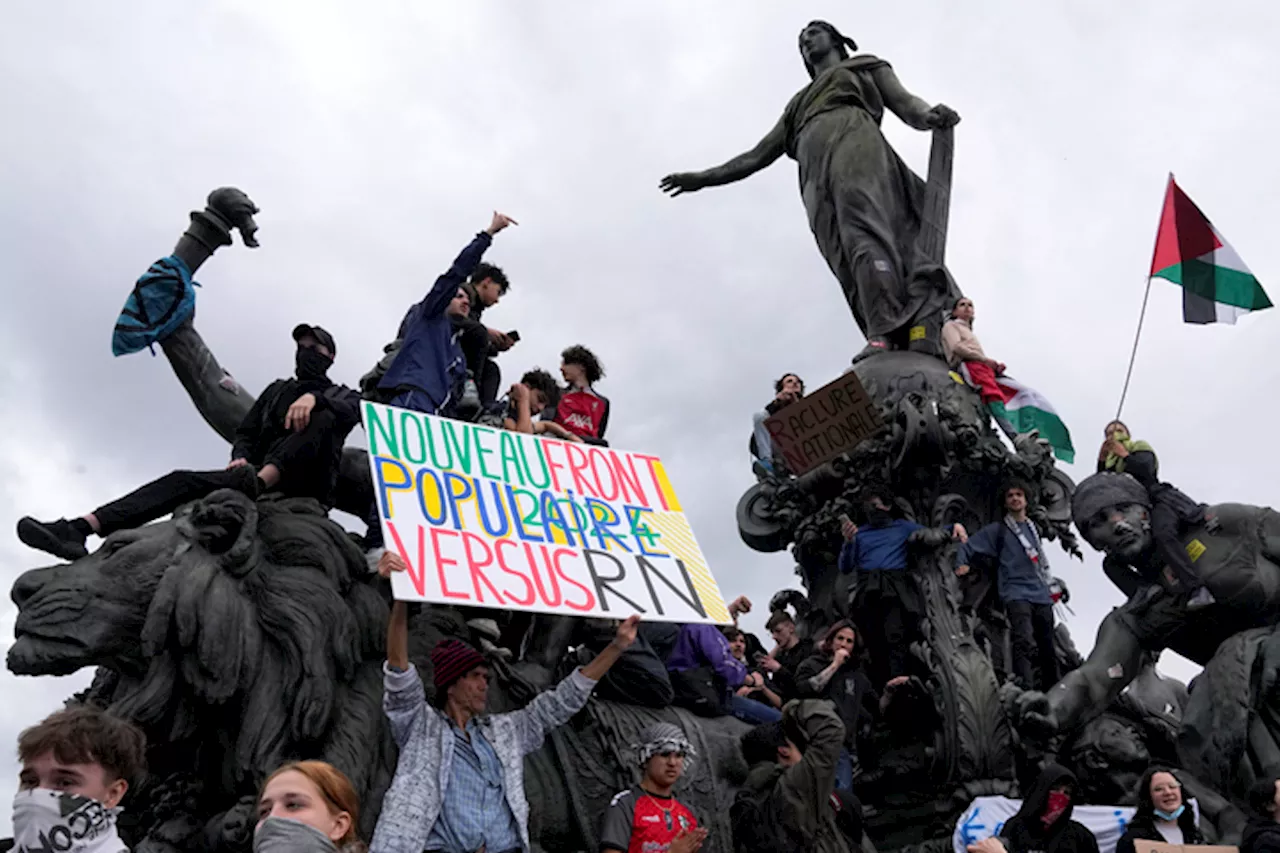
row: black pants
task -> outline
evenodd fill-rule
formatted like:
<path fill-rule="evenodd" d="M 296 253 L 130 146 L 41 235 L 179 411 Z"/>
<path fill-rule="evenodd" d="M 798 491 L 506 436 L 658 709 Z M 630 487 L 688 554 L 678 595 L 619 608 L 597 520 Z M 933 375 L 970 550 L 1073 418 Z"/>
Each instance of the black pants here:
<path fill-rule="evenodd" d="M 1025 688 L 1046 691 L 1058 681 L 1058 673 L 1054 636 L 1054 622 L 1051 604 L 1036 604 L 1020 601 L 1005 602 L 1005 607 L 1010 626 L 1013 673 Z"/>
<path fill-rule="evenodd" d="M 94 511 L 103 535 L 118 530 L 135 528 L 169 514 L 185 503 L 202 498 L 219 489 L 231 488 L 253 496 L 257 493 L 256 477 L 249 468 L 205 471 L 175 470 Z M 263 464 L 275 464 L 281 475 L 277 490 L 289 496 L 314 497 L 327 504 L 332 489 L 334 456 L 332 448 L 334 417 L 330 411 L 313 412 L 307 428 L 288 436 L 271 448 Z"/>
<path fill-rule="evenodd" d="M 467 368 L 476 384 L 482 406 L 487 406 L 495 402 L 499 394 L 501 382 L 501 371 L 496 362 L 488 356 L 490 348 L 490 341 L 487 327 L 477 322 L 466 324 L 459 338 L 459 344 L 463 352 Z"/>
<path fill-rule="evenodd" d="M 1157 552 L 1166 566 L 1170 569 L 1184 590 L 1194 589 L 1203 585 L 1190 558 L 1180 540 L 1181 519 L 1177 509 L 1159 500 L 1155 500 L 1151 510 L 1151 534 Z"/>
<path fill-rule="evenodd" d="M 886 680 L 902 675 L 910 675 L 910 652 L 909 647 L 914 619 L 900 598 L 889 594 L 872 594 L 864 597 L 851 608 L 851 616 L 868 641 L 872 665 L 876 675 Z"/>

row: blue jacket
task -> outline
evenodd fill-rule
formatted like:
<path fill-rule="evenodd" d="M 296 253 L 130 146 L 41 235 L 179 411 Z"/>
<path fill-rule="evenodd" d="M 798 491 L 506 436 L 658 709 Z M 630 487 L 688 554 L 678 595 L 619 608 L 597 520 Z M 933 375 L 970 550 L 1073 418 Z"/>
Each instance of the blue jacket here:
<path fill-rule="evenodd" d="M 853 540 L 844 544 L 839 555 L 838 568 L 841 573 L 849 573 L 858 570 L 903 570 L 907 568 L 907 542 L 912 533 L 923 528 L 919 523 L 903 519 L 896 519 L 882 527 L 860 527 Z"/>
<path fill-rule="evenodd" d="M 1040 537 L 1031 522 L 1022 522 L 1024 529 L 1039 552 L 1039 567 L 1035 565 L 1027 555 L 1017 535 L 1007 527 L 1003 520 L 984 526 L 957 550 L 956 566 L 968 565 L 974 554 L 998 560 L 998 593 L 1002 602 L 1018 601 L 1036 604 L 1053 604 L 1047 581 L 1048 563 Z"/>
<path fill-rule="evenodd" d="M 446 309 L 459 288 L 474 271 L 493 239 L 489 234 L 481 232 L 459 255 L 448 270 L 438 278 L 423 300 L 410 308 L 400 327 L 401 346 L 392 363 L 378 385 L 379 389 L 390 392 L 417 390 L 427 395 L 433 404 L 432 414 L 447 409 L 465 380 L 466 371 L 465 360 Z"/>

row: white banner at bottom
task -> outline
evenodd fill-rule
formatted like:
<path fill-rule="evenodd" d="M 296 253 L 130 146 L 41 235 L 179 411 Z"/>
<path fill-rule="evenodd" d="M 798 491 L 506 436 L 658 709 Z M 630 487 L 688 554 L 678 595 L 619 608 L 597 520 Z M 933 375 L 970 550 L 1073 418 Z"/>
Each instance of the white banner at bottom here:
<path fill-rule="evenodd" d="M 977 797 L 958 820 L 953 836 L 954 853 L 965 853 L 967 845 L 1000 833 L 1007 821 L 1016 814 L 1021 805 L 1021 801 L 999 796 Z M 1099 853 L 1114 853 L 1116 845 L 1134 812 L 1134 808 L 1125 806 L 1110 806 L 1080 805 L 1073 809 L 1071 817 L 1091 831 L 1098 843 Z"/>

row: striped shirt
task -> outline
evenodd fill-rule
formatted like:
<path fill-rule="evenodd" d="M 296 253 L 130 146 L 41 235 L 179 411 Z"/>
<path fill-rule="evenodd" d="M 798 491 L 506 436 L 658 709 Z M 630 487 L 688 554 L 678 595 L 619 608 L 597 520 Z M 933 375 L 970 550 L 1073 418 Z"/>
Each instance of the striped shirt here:
<path fill-rule="evenodd" d="M 465 734 L 450 720 L 449 729 L 453 743 L 452 775 L 444 797 L 441 811 L 428 837 L 427 850 L 451 853 L 469 853 L 483 847 L 489 851 L 504 851 L 522 847 L 521 836 L 506 798 L 503 785 L 503 769 L 496 753 L 473 718 L 468 721 Z"/>

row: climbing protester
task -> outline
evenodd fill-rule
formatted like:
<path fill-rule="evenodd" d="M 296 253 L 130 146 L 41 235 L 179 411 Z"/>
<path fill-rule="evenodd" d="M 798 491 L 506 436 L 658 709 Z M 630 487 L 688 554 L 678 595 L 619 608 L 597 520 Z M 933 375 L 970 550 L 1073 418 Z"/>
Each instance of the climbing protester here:
<path fill-rule="evenodd" d="M 411 307 L 403 319 L 397 335 L 398 344 L 391 344 L 382 363 L 362 381 L 362 387 L 373 383 L 381 400 L 395 406 L 429 414 L 449 415 L 462 392 L 467 376 L 464 356 L 459 343 L 463 330 L 452 325 L 451 315 L 463 317 L 475 312 L 475 302 L 481 292 L 488 298 L 491 290 L 501 290 L 497 283 L 467 290 L 466 279 L 480 270 L 481 258 L 496 234 L 516 222 L 496 211 L 488 228 L 478 234 L 462 251 L 447 271 L 440 275 L 422 301 Z M 380 368 L 386 371 L 378 376 Z"/>
<path fill-rule="evenodd" d="M 681 626 L 674 646 L 666 662 L 674 693 L 673 704 L 705 717 L 721 716 L 727 713 L 752 724 L 776 721 L 781 716 L 775 708 L 735 694 L 747 681 L 747 667 L 734 657 L 725 636 L 717 626 L 705 624 L 686 624 Z M 731 617 L 740 606 L 741 598 L 728 605 Z"/>
<path fill-rule="evenodd" d="M 1097 470 L 1131 475 L 1146 489 L 1151 500 L 1150 520 L 1152 540 L 1163 563 L 1173 574 L 1173 583 L 1159 570 L 1145 579 L 1187 597 L 1187 606 L 1193 609 L 1213 603 L 1215 599 L 1205 586 L 1181 541 L 1182 536 L 1188 529 L 1205 523 L 1205 507 L 1190 498 L 1172 485 L 1159 480 L 1158 457 L 1149 443 L 1132 439 L 1126 425 L 1120 421 L 1111 421 L 1104 430 L 1105 439 L 1100 449 Z"/>
<path fill-rule="evenodd" d="M 360 396 L 356 391 L 333 383 L 326 375 L 337 353 L 333 336 L 319 326 L 301 324 L 292 331 L 297 346 L 295 377 L 273 381 L 262 393 L 240 423 L 231 452 L 231 461 L 224 470 L 202 471 L 176 470 L 79 518 L 42 522 L 26 516 L 17 523 L 18 538 L 29 546 L 69 561 L 88 555 L 85 543 L 91 533 L 105 538 L 113 532 L 135 528 L 169 514 L 182 505 L 228 487 L 254 498 L 265 492 L 278 492 L 288 497 L 313 497 L 326 507 L 332 506 L 343 445 L 348 434 L 360 423 Z"/>
<path fill-rule="evenodd" d="M 605 813 L 601 829 L 599 849 L 602 853 L 693 853 L 700 849 L 707 836 L 707 829 L 699 827 L 693 811 L 673 796 L 672 790 L 697 753 L 680 728 L 670 723 L 655 723 L 640 732 L 640 742 L 636 747 L 638 763 L 642 774 L 639 784 L 615 795 Z"/>
<path fill-rule="evenodd" d="M 1248 812 L 1248 822 L 1244 831 L 1239 853 L 1280 853 L 1280 777 L 1269 775 L 1253 785 L 1248 792 L 1247 798 Z"/>
<path fill-rule="evenodd" d="M 56 848 L 67 853 L 128 853 L 128 848 L 116 833 L 121 801 L 131 784 L 140 781 L 145 771 L 145 736 L 136 726 L 97 708 L 81 705 L 57 711 L 38 724 L 22 731 L 18 739 L 19 777 L 18 792 L 14 798 L 12 820 L 14 849 L 18 851 L 48 851 L 50 838 L 66 839 L 66 845 Z"/>
<path fill-rule="evenodd" d="M 786 610 L 779 610 L 772 613 L 766 623 L 766 627 L 775 643 L 773 650 L 759 664 L 768 675 L 770 688 L 786 701 L 799 697 L 795 676 L 801 664 L 813 654 L 813 642 L 808 639 L 802 639 L 797 635 L 794 619 Z"/>
<path fill-rule="evenodd" d="M 362 853 L 366 849 L 358 836 L 359 800 L 354 787 L 346 775 L 329 763 L 317 760 L 289 762 L 273 772 L 264 783 L 259 794 L 257 808 L 258 821 L 254 830 L 253 853 Z"/>
<path fill-rule="evenodd" d="M 897 690 L 909 680 L 906 676 L 900 676 L 887 682 L 883 697 L 878 694 L 862 667 L 864 652 L 863 642 L 855 625 L 848 620 L 839 620 L 830 627 L 815 653 L 799 667 L 797 674 L 798 691 L 802 697 L 825 699 L 833 702 L 845 728 L 845 746 L 839 756 L 836 771 L 839 790 L 851 790 L 854 778 L 862 771 L 859 762 L 859 740 L 865 738 L 870 728 Z"/>
<path fill-rule="evenodd" d="M 914 577 L 908 573 L 909 558 L 924 548 L 937 547 L 951 540 L 967 542 L 967 531 L 958 523 L 946 528 L 929 528 L 896 515 L 894 497 L 884 488 L 873 487 L 865 493 L 861 513 L 861 527 L 846 517 L 842 518 L 841 533 L 845 541 L 838 558 L 838 571 L 849 587 L 848 601 L 849 613 L 856 624 L 873 627 L 865 638 L 872 660 L 888 667 L 877 673 L 877 681 L 884 681 L 910 674 L 910 644 L 916 635 L 923 607 Z"/>
<path fill-rule="evenodd" d="M 603 366 L 592 351 L 581 345 L 567 347 L 561 354 L 562 362 L 559 370 L 567 385 L 561 394 L 552 420 L 586 443 L 607 446 L 604 435 L 607 428 L 611 402 L 596 391 L 593 385 L 606 375 Z"/>
<path fill-rule="evenodd" d="M 509 289 L 510 283 L 504 271 L 493 264 L 479 263 L 463 287 L 469 298 L 469 313 L 456 322 L 462 336 L 462 344 L 472 376 L 477 385 L 480 406 L 488 406 L 494 402 L 501 384 L 501 372 L 494 358 L 499 354 L 512 348 L 519 339 L 517 332 L 505 332 L 486 326 L 482 321 L 484 310 L 496 306 Z"/>
<path fill-rule="evenodd" d="M 1055 645 L 1053 603 L 1048 562 L 1036 525 L 1027 518 L 1027 486 L 1013 481 L 1003 489 L 1004 517 L 973 534 L 958 550 L 955 559 L 957 576 L 969 575 L 975 556 L 994 562 L 997 579 L 997 591 L 1009 621 L 1012 656 L 1012 672 L 1023 688 L 1046 691 L 1057 682 L 1059 676 Z"/>
<path fill-rule="evenodd" d="M 770 417 L 803 397 L 805 387 L 802 379 L 795 373 L 786 373 L 774 383 L 775 397 L 763 409 L 753 415 L 753 433 L 749 444 L 751 454 L 760 468 L 767 473 L 774 473 L 775 463 L 771 436 L 764 421 Z"/>
<path fill-rule="evenodd" d="M 1018 812 L 1004 824 L 998 837 L 989 838 L 968 846 L 969 853 L 1098 853 L 1099 849 L 1095 837 L 1085 826 L 1071 819 L 1076 789 L 1076 777 L 1061 765 L 1049 763 L 1041 772 L 1023 800 Z"/>
<path fill-rule="evenodd" d="M 782 707 L 783 701 L 779 695 L 771 689 L 768 678 L 758 665 L 753 665 L 748 659 L 748 648 L 747 633 L 734 626 L 722 629 L 733 656 L 746 667 L 747 671 L 743 684 L 735 691 L 735 695 L 747 698 L 778 709 Z"/>
<path fill-rule="evenodd" d="M 1184 799 L 1181 781 L 1172 769 L 1156 766 L 1149 769 L 1142 778 L 1136 791 L 1137 807 L 1115 849 L 1116 853 L 1136 853 L 1135 840 L 1146 840 L 1177 845 L 1200 845 L 1206 842 L 1198 827 L 1195 810 Z"/>
<path fill-rule="evenodd" d="M 841 830 L 850 820 L 838 821 L 832 798 L 836 788 L 836 766 L 847 736 L 841 718 L 828 701 L 802 700 L 787 703 L 780 722 L 758 726 L 742 736 L 741 748 L 749 768 L 748 775 L 730 810 L 734 853 L 849 853 L 857 848 Z M 860 817 L 856 832 L 861 836 Z"/>
<path fill-rule="evenodd" d="M 550 731 L 563 724 L 585 706 L 595 685 L 636 638 L 639 616 L 630 617 L 618 626 L 613 642 L 584 667 L 576 669 L 553 690 L 540 694 L 522 710 L 486 716 L 489 668 L 483 655 L 458 639 L 443 639 L 432 651 L 434 696 L 428 705 L 423 681 L 409 660 L 407 604 L 394 601 L 388 626 L 383 705 L 399 754 L 396 772 L 383 802 L 370 850 L 374 853 L 469 853 L 482 849 L 496 853 L 529 850 L 528 807 L 523 785 L 523 757 L 539 748 Z"/>
<path fill-rule="evenodd" d="M 534 420 L 537 415 L 556 405 L 560 391 L 554 379 L 547 371 L 536 368 L 525 373 L 520 382 L 513 386 L 508 396 L 501 425 L 505 429 L 529 434 L 548 435 L 565 441 L 578 442 L 583 440 L 554 421 Z"/>

